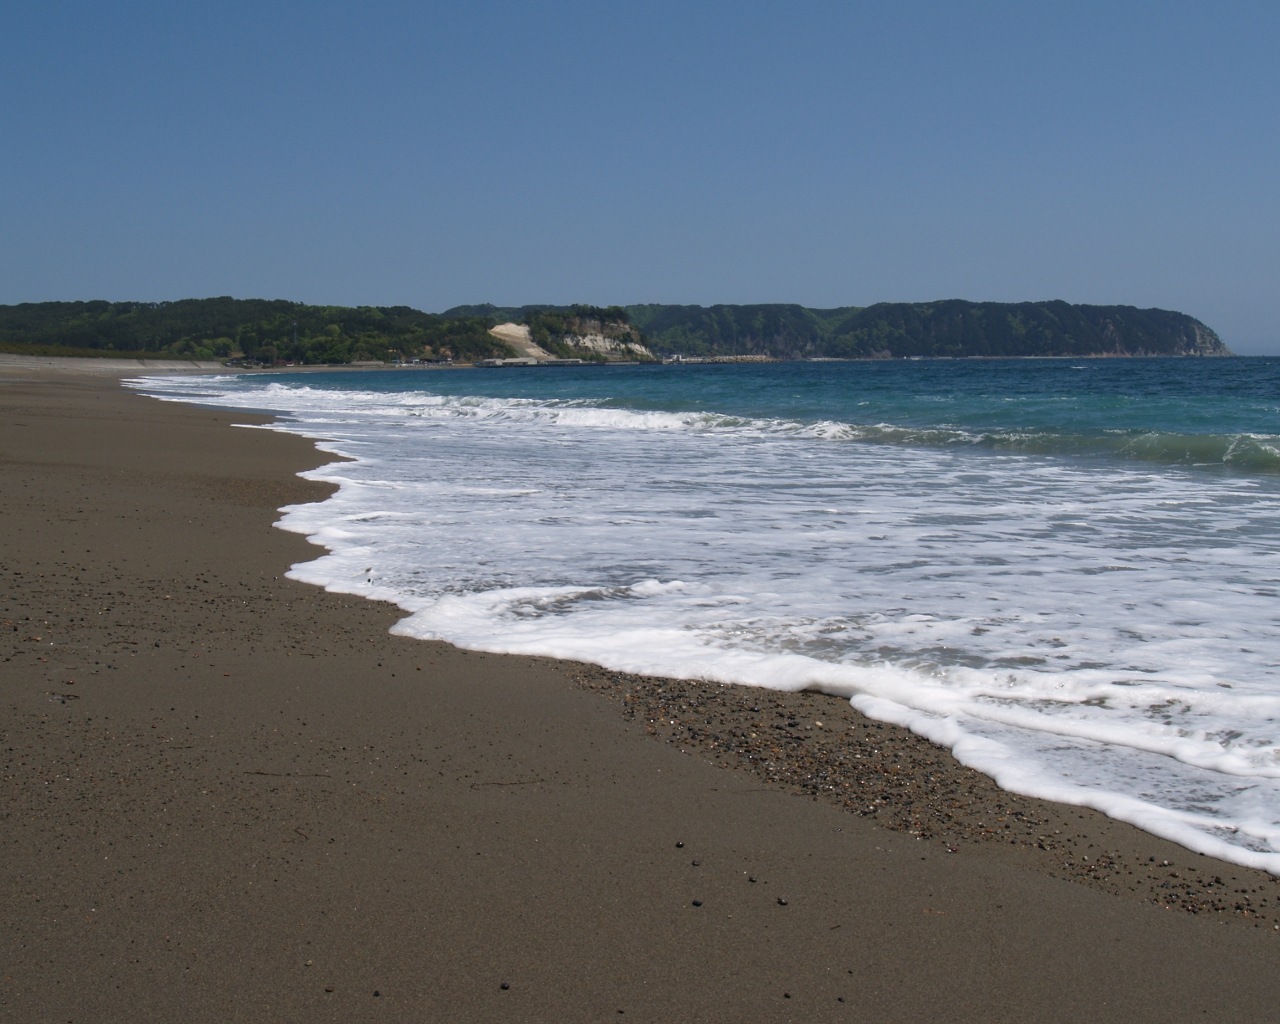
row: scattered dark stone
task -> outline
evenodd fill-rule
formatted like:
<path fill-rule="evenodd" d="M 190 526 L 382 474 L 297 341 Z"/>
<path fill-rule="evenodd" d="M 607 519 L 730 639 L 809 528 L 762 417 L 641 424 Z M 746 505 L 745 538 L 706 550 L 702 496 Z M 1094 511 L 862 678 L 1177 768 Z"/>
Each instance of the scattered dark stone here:
<path fill-rule="evenodd" d="M 505 991 L 510 989 L 510 984 L 504 981 L 500 985 L 500 989 Z"/>
<path fill-rule="evenodd" d="M 1221 899 L 1229 883 L 1174 876 L 1175 864 L 1160 855 L 1144 856 L 1149 868 L 1137 879 L 1140 858 L 1128 859 L 1118 851 L 1096 851 L 1087 830 L 1076 836 L 1061 815 L 1085 817 L 1039 801 L 1025 800 L 999 789 L 990 778 L 956 763 L 947 752 L 900 728 L 863 718 L 844 699 L 812 693 L 769 692 L 714 683 L 648 678 L 600 669 L 583 669 L 578 683 L 618 703 L 623 715 L 658 740 L 678 746 L 682 753 L 755 775 L 767 785 L 828 803 L 928 845 L 928 849 L 959 855 L 984 842 L 1031 851 L 1049 875 L 1171 909 L 1241 918 L 1252 924 L 1280 920 L 1280 891 L 1268 888 L 1253 901 Z"/>
<path fill-rule="evenodd" d="M 701 907 L 703 904 L 702 900 L 694 899 L 691 904 L 695 907 Z"/>
<path fill-rule="evenodd" d="M 676 846 L 676 848 L 682 848 L 685 846 L 684 845 L 683 841 L 677 841 Z"/>
<path fill-rule="evenodd" d="M 780 897 L 776 899 L 779 906 L 784 906 L 788 905 L 788 901 L 784 898 Z"/>
<path fill-rule="evenodd" d="M 373 992 L 373 996 L 376 997 L 380 997 L 381 994 L 379 990 L 374 990 Z"/>

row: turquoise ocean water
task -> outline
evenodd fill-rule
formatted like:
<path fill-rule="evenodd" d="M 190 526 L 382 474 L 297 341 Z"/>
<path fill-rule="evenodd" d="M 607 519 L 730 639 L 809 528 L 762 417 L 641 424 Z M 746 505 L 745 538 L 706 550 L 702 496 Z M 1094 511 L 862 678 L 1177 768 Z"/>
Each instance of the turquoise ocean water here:
<path fill-rule="evenodd" d="M 290 572 L 305 582 L 395 602 L 407 613 L 396 631 L 484 650 L 535 653 L 586 660 L 618 669 L 841 694 L 866 714 L 905 725 L 943 745 L 1011 790 L 1094 807 L 1202 851 L 1280 874 L 1280 359 L 857 362 L 310 373 L 142 379 L 134 385 L 158 397 L 280 413 L 278 428 L 315 438 L 324 450 L 352 457 L 311 474 L 340 486 L 328 502 L 286 509 L 281 525 L 317 538 L 329 553 Z"/>

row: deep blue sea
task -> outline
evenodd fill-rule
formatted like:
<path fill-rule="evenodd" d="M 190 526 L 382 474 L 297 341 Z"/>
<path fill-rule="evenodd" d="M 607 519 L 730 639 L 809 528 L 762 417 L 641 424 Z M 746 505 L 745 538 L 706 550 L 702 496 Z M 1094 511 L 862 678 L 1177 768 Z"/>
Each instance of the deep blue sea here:
<path fill-rule="evenodd" d="M 533 653 L 584 660 L 621 670 L 840 694 L 870 716 L 904 725 L 945 746 L 1010 790 L 1097 808 L 1202 852 L 1280 873 L 1280 359 L 922 361 L 308 372 L 136 380 L 135 386 L 158 397 L 279 413 L 277 428 L 315 438 L 324 450 L 350 457 L 308 475 L 340 486 L 327 502 L 285 509 L 281 526 L 314 537 L 329 553 L 290 570 L 294 579 L 396 603 L 407 613 L 395 631 L 485 651 Z"/>

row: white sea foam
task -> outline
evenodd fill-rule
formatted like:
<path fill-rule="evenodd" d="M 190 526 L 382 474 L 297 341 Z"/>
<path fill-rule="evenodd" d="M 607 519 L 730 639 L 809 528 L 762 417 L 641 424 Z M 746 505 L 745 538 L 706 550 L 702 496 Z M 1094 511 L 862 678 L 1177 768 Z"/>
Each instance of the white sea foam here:
<path fill-rule="evenodd" d="M 291 576 L 329 589 L 393 601 L 408 612 L 395 631 L 478 649 L 583 659 L 620 670 L 838 693 L 869 715 L 910 727 L 1015 791 L 1091 806 L 1207 853 L 1280 873 L 1280 714 L 1276 598 L 1280 591 L 1280 520 L 1275 482 L 941 447 L 858 444 L 866 430 L 830 420 L 816 423 L 693 412 L 645 412 L 586 403 L 244 384 L 205 378 L 143 384 L 184 400 L 283 410 L 295 419 L 276 428 L 324 438 L 326 449 L 356 458 L 309 474 L 340 486 L 327 502 L 286 509 L 281 525 L 319 540 L 329 553 L 292 569 Z"/>

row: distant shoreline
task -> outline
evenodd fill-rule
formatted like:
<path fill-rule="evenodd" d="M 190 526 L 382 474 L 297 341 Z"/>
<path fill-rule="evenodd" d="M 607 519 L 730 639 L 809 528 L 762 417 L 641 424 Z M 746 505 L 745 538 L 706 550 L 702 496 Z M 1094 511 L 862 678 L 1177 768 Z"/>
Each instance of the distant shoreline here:
<path fill-rule="evenodd" d="M 98 358 L 74 356 L 31 356 L 0 352 L 0 368 L 58 371 L 117 376 L 132 374 L 236 374 L 386 371 L 431 371 L 540 368 L 524 362 L 480 367 L 477 363 L 402 363 L 320 364 L 264 366 L 235 366 L 217 362 L 147 359 Z M 1155 360 L 1240 359 L 1270 359 L 1278 356 L 1231 354 L 1219 356 L 1153 354 L 1116 356 L 1101 354 L 1069 356 L 1050 355 L 1008 356 L 936 356 L 889 358 L 812 357 L 803 359 L 780 359 L 756 357 L 696 357 L 666 360 L 648 364 L 630 361 L 574 363 L 583 367 L 756 365 L 762 363 L 846 363 L 1006 361 Z"/>

